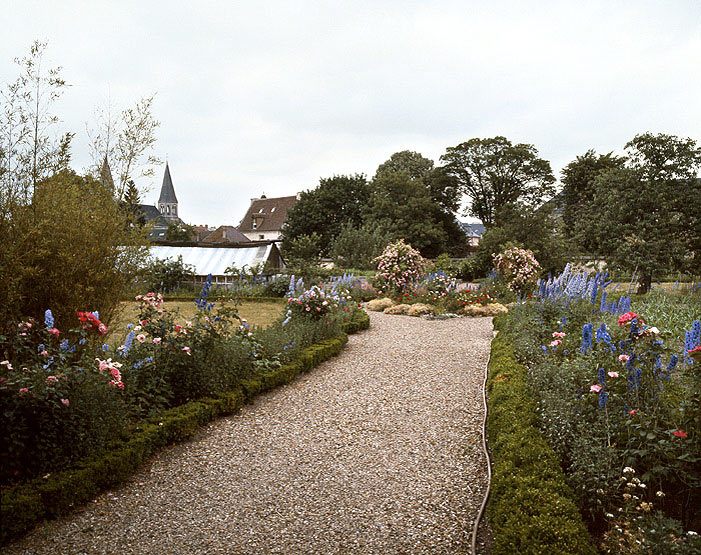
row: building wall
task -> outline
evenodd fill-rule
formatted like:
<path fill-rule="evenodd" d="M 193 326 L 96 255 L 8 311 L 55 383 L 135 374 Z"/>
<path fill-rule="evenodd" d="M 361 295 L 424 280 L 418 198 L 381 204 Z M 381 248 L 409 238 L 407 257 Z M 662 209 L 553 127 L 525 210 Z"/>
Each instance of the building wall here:
<path fill-rule="evenodd" d="M 248 239 L 252 241 L 267 240 L 272 240 L 274 241 L 281 240 L 281 233 L 278 231 L 262 231 L 255 230 L 249 231 L 242 232 Z"/>

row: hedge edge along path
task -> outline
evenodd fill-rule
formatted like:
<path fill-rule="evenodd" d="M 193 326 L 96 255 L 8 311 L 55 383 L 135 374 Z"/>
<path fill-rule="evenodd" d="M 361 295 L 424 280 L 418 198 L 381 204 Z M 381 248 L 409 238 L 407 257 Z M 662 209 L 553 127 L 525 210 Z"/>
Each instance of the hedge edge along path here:
<path fill-rule="evenodd" d="M 494 537 L 494 554 L 595 554 L 596 552 L 555 453 L 540 433 L 537 426 L 536 401 L 529 389 L 525 367 L 517 362 L 511 340 L 504 330 L 492 342 L 488 382 L 489 412 L 487 428 L 493 467 L 490 501 L 487 514 Z M 499 329 L 499 324 L 508 314 L 494 319 L 495 329 Z"/>
<path fill-rule="evenodd" d="M 197 429 L 216 418 L 234 413 L 258 394 L 290 382 L 300 374 L 339 354 L 347 342 L 347 335 L 369 328 L 369 316 L 363 312 L 357 319 L 342 324 L 343 334 L 313 345 L 302 351 L 298 358 L 278 369 L 241 382 L 240 387 L 232 391 L 222 393 L 210 398 L 202 398 L 168 410 L 144 421 L 109 450 L 101 455 L 80 462 L 70 469 L 26 482 L 3 491 L 0 506 L 0 544 L 5 544 L 29 531 L 41 520 L 65 515 L 78 506 L 92 499 L 101 492 L 125 481 L 153 454 L 164 446 L 185 440 L 193 436 Z"/>

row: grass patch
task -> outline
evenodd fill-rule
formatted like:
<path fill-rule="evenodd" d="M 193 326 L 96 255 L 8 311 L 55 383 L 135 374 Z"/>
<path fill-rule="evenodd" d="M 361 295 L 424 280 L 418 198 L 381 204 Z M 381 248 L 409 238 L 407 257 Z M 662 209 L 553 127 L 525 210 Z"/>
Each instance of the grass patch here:
<path fill-rule="evenodd" d="M 284 309 L 284 298 L 277 301 L 253 302 L 244 301 L 237 306 L 239 316 L 246 319 L 251 326 L 267 327 L 280 317 Z M 121 334 L 129 323 L 136 323 L 139 308 L 136 302 L 122 302 L 116 317 L 111 324 L 110 328 Z M 170 310 L 180 312 L 180 323 L 193 318 L 198 310 L 194 301 L 166 301 L 165 306 Z M 225 303 L 218 303 L 218 306 L 233 306 L 233 305 Z"/>

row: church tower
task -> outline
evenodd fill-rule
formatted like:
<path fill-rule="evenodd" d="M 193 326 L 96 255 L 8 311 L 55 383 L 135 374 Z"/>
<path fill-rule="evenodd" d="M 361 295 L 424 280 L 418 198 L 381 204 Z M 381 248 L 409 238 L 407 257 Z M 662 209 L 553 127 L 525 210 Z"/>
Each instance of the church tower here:
<path fill-rule="evenodd" d="M 167 161 L 158 204 L 158 209 L 165 219 L 169 221 L 178 221 L 178 216 L 177 210 L 178 202 L 175 193 L 169 169 Z"/>

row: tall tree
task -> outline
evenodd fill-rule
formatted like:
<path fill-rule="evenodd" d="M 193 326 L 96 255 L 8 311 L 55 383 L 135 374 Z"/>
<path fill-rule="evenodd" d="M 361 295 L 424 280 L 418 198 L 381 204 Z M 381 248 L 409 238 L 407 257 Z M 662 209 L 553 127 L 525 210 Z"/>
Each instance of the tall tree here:
<path fill-rule="evenodd" d="M 328 246 L 344 225 L 351 225 L 358 228 L 363 222 L 363 217 L 370 190 L 366 177 L 362 173 L 353 175 L 339 175 L 328 178 L 322 178 L 316 188 L 302 193 L 292 209 L 288 211 L 286 223 L 283 229 L 283 248 L 292 240 L 304 235 L 311 236 L 314 232 L 319 235 L 323 254 L 327 254 Z"/>
<path fill-rule="evenodd" d="M 451 248 L 450 238 L 444 227 L 444 218 L 445 214 L 441 208 L 432 198 L 430 190 L 419 179 L 412 179 L 408 171 L 397 172 L 385 172 L 373 181 L 373 190 L 368 206 L 366 221 L 377 225 L 387 237 L 387 242 L 402 238 L 420 251 L 425 257 L 435 257 Z M 464 244 L 464 234 L 459 238 Z"/>
<path fill-rule="evenodd" d="M 502 135 L 497 137 L 484 139 L 475 138 L 454 147 L 449 147 L 441 158 L 446 172 L 456 178 L 462 189 L 471 198 L 470 215 L 478 217 L 487 228 L 497 223 L 497 215 L 500 209 L 506 205 L 518 202 L 531 206 L 537 205 L 546 197 L 555 193 L 554 178 L 549 162 L 538 157 L 538 151 L 533 145 L 520 143 L 514 144 Z"/>
<path fill-rule="evenodd" d="M 594 180 L 595 194 L 583 217 L 579 219 L 579 233 L 588 235 L 596 253 L 603 257 L 609 265 L 637 273 L 640 293 L 647 293 L 653 278 L 670 271 L 701 272 L 701 201 L 701 181 L 697 177 L 701 164 L 701 150 L 694 140 L 661 134 L 657 135 L 647 133 L 637 136 L 626 145 L 628 160 L 626 167 L 612 169 L 598 175 Z"/>
<path fill-rule="evenodd" d="M 582 211 L 594 196 L 594 181 L 598 174 L 613 169 L 623 167 L 626 158 L 616 156 L 611 153 L 598 156 L 592 148 L 583 155 L 579 156 L 563 168 L 561 181 L 563 185 L 562 194 L 564 207 L 563 212 L 564 229 L 569 237 L 574 236 L 575 224 Z M 589 245 L 585 244 L 581 246 L 586 249 Z"/>
<path fill-rule="evenodd" d="M 423 180 L 430 174 L 434 167 L 434 162 L 417 152 L 407 150 L 393 153 L 390 158 L 378 166 L 374 179 L 377 179 L 387 173 L 395 173 L 401 171 L 407 171 L 412 179 L 418 179 Z"/>

